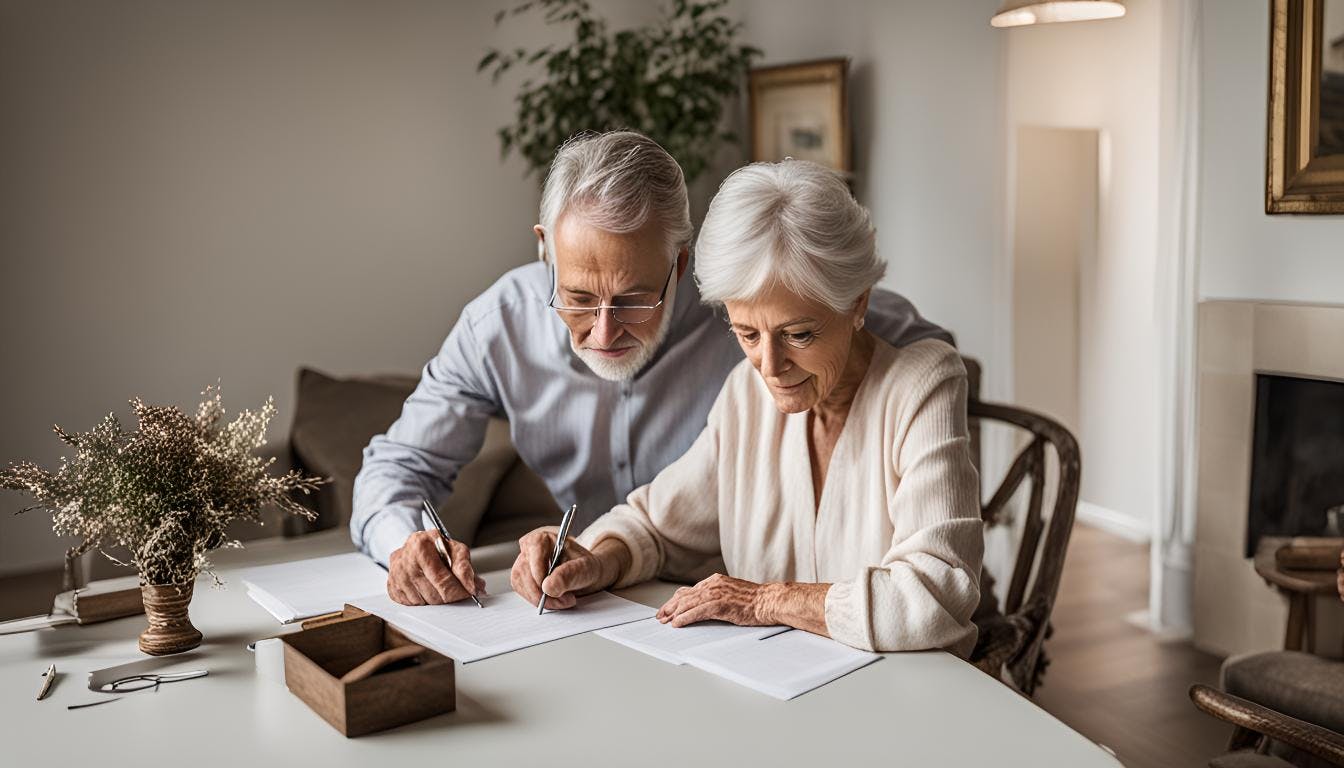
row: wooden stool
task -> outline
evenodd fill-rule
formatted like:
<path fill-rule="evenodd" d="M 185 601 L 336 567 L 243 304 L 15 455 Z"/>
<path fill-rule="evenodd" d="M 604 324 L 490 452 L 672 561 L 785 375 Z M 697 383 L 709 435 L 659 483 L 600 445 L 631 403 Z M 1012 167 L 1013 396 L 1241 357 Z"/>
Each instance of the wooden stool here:
<path fill-rule="evenodd" d="M 1344 546 L 1344 539 L 1313 537 L 1261 537 L 1254 559 L 1255 570 L 1267 583 L 1275 587 L 1289 599 L 1289 611 L 1284 643 L 1284 650 L 1315 652 L 1315 598 L 1324 594 L 1338 597 L 1336 570 L 1338 566 L 1337 554 L 1334 568 L 1327 570 L 1294 569 L 1281 567 L 1276 556 L 1279 549 L 1287 545 L 1316 547 L 1328 545 L 1335 547 L 1336 552 Z"/>

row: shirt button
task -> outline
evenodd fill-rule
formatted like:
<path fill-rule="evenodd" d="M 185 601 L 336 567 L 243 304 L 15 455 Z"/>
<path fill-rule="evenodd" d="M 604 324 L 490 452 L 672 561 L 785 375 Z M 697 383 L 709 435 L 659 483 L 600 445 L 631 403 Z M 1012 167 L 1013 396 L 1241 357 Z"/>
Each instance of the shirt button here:
<path fill-rule="evenodd" d="M 626 466 L 626 462 L 622 460 L 617 462 L 616 465 L 619 470 L 624 470 Z"/>

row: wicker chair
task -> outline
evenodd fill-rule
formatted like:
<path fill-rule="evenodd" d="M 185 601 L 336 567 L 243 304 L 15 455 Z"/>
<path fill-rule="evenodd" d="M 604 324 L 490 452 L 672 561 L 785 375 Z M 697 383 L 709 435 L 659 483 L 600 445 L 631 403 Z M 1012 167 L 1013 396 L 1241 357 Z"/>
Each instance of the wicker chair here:
<path fill-rule="evenodd" d="M 998 523 L 1009 501 L 1024 481 L 1030 480 L 1030 494 L 1014 567 L 1003 604 L 995 610 L 978 612 L 976 620 L 980 633 L 971 660 L 974 665 L 997 678 L 1006 675 L 1020 691 L 1029 697 L 1040 683 L 1048 662 L 1042 646 L 1051 633 L 1050 616 L 1056 599 L 1079 494 L 1081 462 L 1077 441 L 1066 428 L 1046 416 L 1020 408 L 985 402 L 978 399 L 980 369 L 975 360 L 965 359 L 970 379 L 968 411 L 974 454 L 978 462 L 981 425 L 987 421 L 1002 423 L 1026 432 L 1031 439 L 1018 454 L 991 499 L 982 506 L 982 518 L 988 527 Z M 1042 521 L 1042 508 L 1045 496 L 1047 444 L 1058 458 L 1059 471 L 1050 520 Z M 992 591 L 992 582 L 983 588 Z"/>

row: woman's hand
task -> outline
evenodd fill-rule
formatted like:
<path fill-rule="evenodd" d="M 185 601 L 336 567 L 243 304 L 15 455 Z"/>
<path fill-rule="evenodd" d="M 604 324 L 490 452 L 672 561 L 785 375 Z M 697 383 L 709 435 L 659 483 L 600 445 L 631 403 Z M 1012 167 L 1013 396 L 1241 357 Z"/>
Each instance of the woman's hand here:
<path fill-rule="evenodd" d="M 657 620 L 679 627 L 707 620 L 719 620 L 745 626 L 767 626 L 778 622 L 769 617 L 766 604 L 773 585 L 764 585 L 716 573 L 693 586 L 680 588 L 658 611 Z"/>
<path fill-rule="evenodd" d="M 546 571 L 553 557 L 558 528 L 552 526 L 536 529 L 519 539 L 520 552 L 511 571 L 511 584 L 515 592 L 532 604 L 539 604 L 543 591 L 548 596 L 546 608 L 558 610 L 572 608 L 576 603 L 577 597 L 599 591 L 615 583 L 622 568 L 621 553 L 628 564 L 629 555 L 625 545 L 610 538 L 598 543 L 598 552 L 594 553 L 580 545 L 571 537 L 566 540 L 561 561 L 548 577 Z"/>
<path fill-rule="evenodd" d="M 1342 551 L 1340 557 L 1340 568 L 1337 573 L 1337 587 L 1341 600 L 1344 601 L 1344 551 Z"/>

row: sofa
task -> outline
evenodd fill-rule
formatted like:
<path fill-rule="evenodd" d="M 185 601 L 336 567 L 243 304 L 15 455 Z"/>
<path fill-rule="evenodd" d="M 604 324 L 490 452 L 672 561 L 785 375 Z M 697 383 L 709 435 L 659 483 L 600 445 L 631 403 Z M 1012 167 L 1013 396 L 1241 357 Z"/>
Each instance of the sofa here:
<path fill-rule="evenodd" d="M 416 386 L 417 378 L 397 375 L 341 378 L 303 367 L 297 372 L 295 410 L 287 445 L 288 455 L 278 457 L 281 463 L 330 480 L 317 494 L 300 499 L 318 515 L 312 523 L 293 516 L 285 520 L 284 532 L 288 537 L 350 525 L 354 479 L 361 467 L 363 450 L 372 437 L 385 431 L 399 415 L 404 402 Z M 522 462 L 513 446 L 506 420 L 491 418 L 479 456 L 463 467 L 449 497 L 432 500 L 454 536 L 473 548 L 473 562 L 479 572 L 510 567 L 517 554 L 517 538 L 539 526 L 557 524 L 562 513 L 543 481 Z"/>

